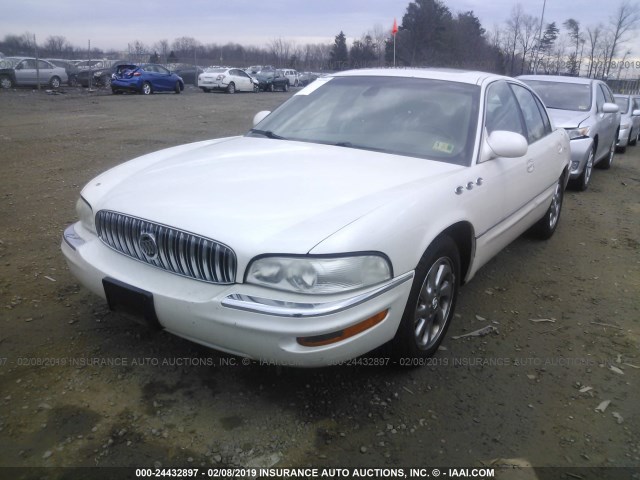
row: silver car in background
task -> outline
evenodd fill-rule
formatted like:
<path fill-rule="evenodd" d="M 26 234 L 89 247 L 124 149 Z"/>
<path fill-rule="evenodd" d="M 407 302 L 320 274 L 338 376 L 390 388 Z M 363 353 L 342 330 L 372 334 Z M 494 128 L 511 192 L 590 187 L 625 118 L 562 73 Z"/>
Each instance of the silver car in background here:
<path fill-rule="evenodd" d="M 61 84 L 68 82 L 68 76 L 64 68 L 58 67 L 45 60 L 33 58 L 17 57 L 7 57 L 3 60 L 10 63 L 14 73 L 13 78 L 6 76 L 1 87 L 6 88 L 10 88 L 14 86 L 27 86 L 46 85 L 52 88 L 59 88 Z"/>
<path fill-rule="evenodd" d="M 615 100 L 619 108 L 621 115 L 621 121 L 617 144 L 619 152 L 625 152 L 627 145 L 636 145 L 640 132 L 640 97 L 636 97 L 631 95 L 614 95 Z"/>
<path fill-rule="evenodd" d="M 618 106 L 615 102 L 612 92 L 605 82 L 596 79 L 545 75 L 525 75 L 517 78 L 534 89 L 544 102 L 555 125 L 566 130 L 571 140 L 571 169 L 570 176 L 572 185 L 580 190 L 587 190 L 590 181 L 593 167 L 597 164 L 599 168 L 607 169 L 611 167 L 618 140 L 621 118 Z"/>

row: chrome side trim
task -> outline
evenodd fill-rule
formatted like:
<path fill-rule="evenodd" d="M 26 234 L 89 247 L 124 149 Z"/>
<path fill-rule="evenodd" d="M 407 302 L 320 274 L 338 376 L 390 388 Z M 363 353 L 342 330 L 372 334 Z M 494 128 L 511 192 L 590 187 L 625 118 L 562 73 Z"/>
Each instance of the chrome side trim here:
<path fill-rule="evenodd" d="M 310 317 L 323 316 L 337 313 L 356 306 L 385 293 L 405 282 L 413 279 L 414 272 L 410 271 L 385 283 L 373 290 L 368 291 L 346 299 L 326 302 L 310 303 L 290 302 L 234 293 L 227 296 L 221 302 L 224 307 L 267 315 L 285 317 Z"/>
<path fill-rule="evenodd" d="M 65 242 L 68 246 L 74 250 L 86 243 L 76 232 L 73 224 L 68 226 L 65 230 L 63 234 L 63 238 Z"/>

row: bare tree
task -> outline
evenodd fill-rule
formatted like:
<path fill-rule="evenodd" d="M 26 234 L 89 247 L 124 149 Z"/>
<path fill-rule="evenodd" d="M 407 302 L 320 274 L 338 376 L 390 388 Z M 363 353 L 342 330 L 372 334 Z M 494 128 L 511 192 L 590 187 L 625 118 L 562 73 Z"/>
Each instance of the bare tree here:
<path fill-rule="evenodd" d="M 64 36 L 49 36 L 45 41 L 43 48 L 51 57 L 62 57 L 64 53 L 68 52 L 71 46 Z"/>
<path fill-rule="evenodd" d="M 520 40 L 522 17 L 524 14 L 522 5 L 519 3 L 513 6 L 510 17 L 507 21 L 507 25 L 506 30 L 508 49 L 506 52 L 508 58 L 510 58 L 509 65 L 509 73 L 513 76 L 514 70 L 517 47 Z"/>
<path fill-rule="evenodd" d="M 534 46 L 538 31 L 539 19 L 528 14 L 523 14 L 520 19 L 521 27 L 521 32 L 518 38 L 518 42 L 521 48 L 522 61 L 521 74 L 525 73 L 525 68 L 527 64 L 527 55 L 531 56 L 534 51 Z M 532 64 L 532 61 L 528 62 Z"/>
<path fill-rule="evenodd" d="M 284 67 L 289 61 L 292 49 L 293 49 L 293 42 L 284 39 L 280 37 L 272 40 L 269 44 L 269 49 L 274 59 L 274 63 L 279 67 Z"/>
<path fill-rule="evenodd" d="M 593 74 L 595 78 L 596 69 L 597 65 L 595 63 L 597 51 L 599 49 L 603 28 L 602 24 L 595 26 L 587 27 L 587 39 L 589 51 L 588 57 L 589 59 L 589 67 L 587 77 L 591 78 Z"/>
<path fill-rule="evenodd" d="M 607 65 L 604 77 L 608 77 L 613 57 L 619 45 L 627 40 L 627 33 L 634 29 L 640 20 L 640 9 L 638 4 L 632 3 L 628 0 L 624 0 L 619 6 L 615 14 L 610 20 L 610 26 L 612 34 L 612 42 L 607 61 Z"/>

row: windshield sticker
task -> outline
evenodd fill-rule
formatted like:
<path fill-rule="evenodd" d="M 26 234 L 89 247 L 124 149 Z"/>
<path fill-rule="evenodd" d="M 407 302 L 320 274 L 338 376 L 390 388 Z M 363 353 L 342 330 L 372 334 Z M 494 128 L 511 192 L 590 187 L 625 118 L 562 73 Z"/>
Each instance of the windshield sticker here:
<path fill-rule="evenodd" d="M 319 77 L 314 81 L 295 94 L 294 96 L 301 95 L 309 95 L 322 86 L 333 79 L 333 77 Z"/>
<path fill-rule="evenodd" d="M 443 152 L 448 154 L 452 154 L 453 152 L 454 146 L 451 144 L 445 142 L 437 141 L 435 141 L 432 148 L 435 151 Z"/>

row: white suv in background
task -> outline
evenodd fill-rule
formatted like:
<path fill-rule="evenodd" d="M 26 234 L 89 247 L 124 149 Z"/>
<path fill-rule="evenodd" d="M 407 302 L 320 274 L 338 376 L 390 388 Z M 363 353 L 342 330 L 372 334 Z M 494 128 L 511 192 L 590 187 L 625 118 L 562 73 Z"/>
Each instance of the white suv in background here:
<path fill-rule="evenodd" d="M 281 74 L 287 78 L 288 79 L 291 86 L 298 87 L 299 85 L 299 76 L 298 72 L 294 69 L 281 69 Z"/>

